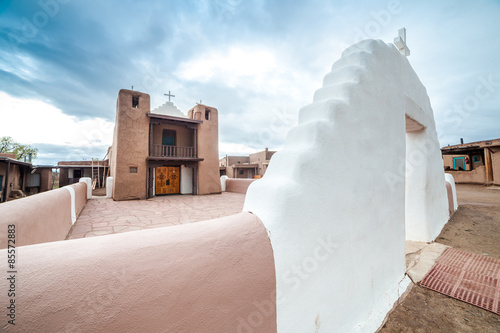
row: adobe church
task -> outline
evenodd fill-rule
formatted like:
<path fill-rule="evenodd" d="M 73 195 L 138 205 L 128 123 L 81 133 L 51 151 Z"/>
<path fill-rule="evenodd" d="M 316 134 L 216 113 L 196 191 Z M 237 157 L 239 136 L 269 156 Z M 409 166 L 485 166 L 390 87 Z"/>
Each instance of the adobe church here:
<path fill-rule="evenodd" d="M 118 95 L 113 143 L 108 152 L 110 160 L 110 174 L 112 178 L 112 199 L 117 200 L 148 199 L 157 195 L 176 194 L 189 194 L 198 195 L 220 193 L 221 189 L 219 176 L 218 153 L 218 112 L 216 108 L 198 104 L 187 112 L 187 117 L 170 101 L 150 112 L 150 96 L 145 93 L 122 89 Z"/>

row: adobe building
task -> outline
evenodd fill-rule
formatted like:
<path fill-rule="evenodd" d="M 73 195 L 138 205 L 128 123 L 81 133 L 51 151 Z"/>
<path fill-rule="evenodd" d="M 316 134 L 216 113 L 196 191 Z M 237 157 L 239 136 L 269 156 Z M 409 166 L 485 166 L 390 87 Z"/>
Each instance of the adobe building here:
<path fill-rule="evenodd" d="M 101 161 L 62 161 L 58 162 L 57 167 L 60 170 L 59 175 L 59 187 L 70 185 L 79 182 L 80 178 L 85 177 L 91 178 L 93 182 L 95 178 L 96 188 L 104 187 L 106 178 L 109 173 L 109 169 L 108 160 Z"/>
<path fill-rule="evenodd" d="M 276 151 L 269 151 L 267 147 L 264 151 L 251 154 L 248 156 L 227 156 L 220 159 L 219 164 L 220 176 L 225 175 L 231 178 L 261 178 L 265 174 L 271 158 Z"/>
<path fill-rule="evenodd" d="M 109 152 L 110 160 L 110 174 L 113 179 L 113 189 L 112 196 L 114 200 L 146 199 L 157 195 L 174 194 L 206 194 L 221 193 L 221 188 L 218 167 L 218 110 L 199 103 L 185 115 L 170 101 L 151 111 L 149 94 L 123 89 L 118 94 L 115 128 L 112 147 Z"/>
<path fill-rule="evenodd" d="M 451 174 L 454 178 L 456 183 L 470 183 L 490 185 L 500 185 L 500 138 L 498 139 L 466 143 L 462 143 L 457 145 L 449 146 L 441 148 L 445 170 L 446 172 Z"/>
<path fill-rule="evenodd" d="M 52 189 L 52 166 L 36 166 L 29 162 L 23 162 L 15 159 L 16 155 L 13 153 L 0 153 L 0 202 L 5 202 L 11 200 L 46 191 Z"/>

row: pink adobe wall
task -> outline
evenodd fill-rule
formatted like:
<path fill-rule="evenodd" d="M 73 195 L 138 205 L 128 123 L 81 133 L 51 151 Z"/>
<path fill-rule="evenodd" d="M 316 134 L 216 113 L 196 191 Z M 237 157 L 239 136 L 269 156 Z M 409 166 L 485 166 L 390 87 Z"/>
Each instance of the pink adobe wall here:
<path fill-rule="evenodd" d="M 15 200 L 0 204 L 0 249 L 7 249 L 7 238 L 6 236 L 9 224 L 16 224 L 16 247 L 20 246 L 27 245 L 64 240 L 72 225 L 71 216 L 71 197 L 69 191 L 63 188 L 49 191 L 24 198 Z M 86 202 L 86 184 L 82 183 L 71 185 L 75 191 L 75 211 L 77 216 L 85 206 Z"/>
<path fill-rule="evenodd" d="M 467 183 L 484 184 L 486 180 L 486 173 L 485 166 L 481 166 L 471 171 L 463 171 L 447 170 L 446 172 L 451 174 L 454 178 L 456 183 L 458 184 L 463 183 Z"/>
<path fill-rule="evenodd" d="M 75 192 L 75 212 L 77 217 L 78 217 L 81 211 L 82 211 L 86 204 L 87 200 L 87 184 L 83 182 L 81 182 L 70 185 L 74 190 Z"/>
<path fill-rule="evenodd" d="M 226 181 L 226 192 L 230 192 L 241 193 L 246 194 L 248 188 L 250 184 L 256 180 L 257 179 L 246 179 L 228 178 Z"/>
<path fill-rule="evenodd" d="M 9 332 L 243 332 L 276 332 L 276 296 L 274 258 L 266 229 L 255 215 L 245 212 L 233 216 L 191 224 L 89 238 L 34 245 L 23 248 L 23 260 L 19 262 L 18 269 L 22 274 L 23 283 L 19 283 L 16 301 L 22 308 L 16 326 L 9 327 Z M 0 279 L 0 290 L 7 290 L 7 279 Z M 6 250 L 0 250 L 0 257 L 6 257 Z M 0 325 L 5 329 L 6 319 Z"/>

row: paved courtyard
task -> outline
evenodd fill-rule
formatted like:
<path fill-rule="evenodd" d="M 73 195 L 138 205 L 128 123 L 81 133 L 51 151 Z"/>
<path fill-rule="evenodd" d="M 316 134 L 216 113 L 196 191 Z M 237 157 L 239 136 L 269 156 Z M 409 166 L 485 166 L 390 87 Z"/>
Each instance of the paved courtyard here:
<path fill-rule="evenodd" d="M 242 211 L 245 195 L 237 193 L 224 192 L 220 194 L 197 196 L 186 195 L 160 196 L 148 200 L 116 201 L 106 198 L 97 198 L 89 200 L 70 232 L 67 239 L 72 239 L 97 236 L 152 228 L 156 228 L 191 223 L 236 214 Z"/>

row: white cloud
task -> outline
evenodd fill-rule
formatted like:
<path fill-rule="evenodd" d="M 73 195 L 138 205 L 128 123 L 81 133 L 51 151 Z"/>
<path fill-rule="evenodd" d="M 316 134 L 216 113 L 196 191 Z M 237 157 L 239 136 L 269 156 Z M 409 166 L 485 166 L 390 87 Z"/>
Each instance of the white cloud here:
<path fill-rule="evenodd" d="M 276 61 L 275 56 L 271 51 L 261 48 L 233 46 L 226 50 L 209 52 L 191 60 L 186 61 L 180 64 L 178 69 L 174 74 L 180 78 L 185 80 L 206 83 L 213 80 L 224 82 L 231 87 L 235 87 L 239 84 L 246 78 L 251 79 L 253 83 L 261 81 L 272 71 L 276 68 Z"/>
<path fill-rule="evenodd" d="M 220 142 L 219 145 L 219 154 L 220 156 L 231 155 L 246 155 L 254 153 L 259 151 L 259 149 L 255 149 L 243 144 Z"/>
<path fill-rule="evenodd" d="M 2 112 L 0 124 L 0 136 L 11 136 L 17 141 L 25 144 L 40 143 L 73 146 L 111 145 L 113 135 L 114 123 L 105 120 L 101 118 L 96 118 L 85 120 L 79 120 L 72 116 L 66 115 L 60 110 L 49 104 L 39 100 L 23 99 L 16 98 L 0 91 L 0 105 L 2 105 Z"/>

